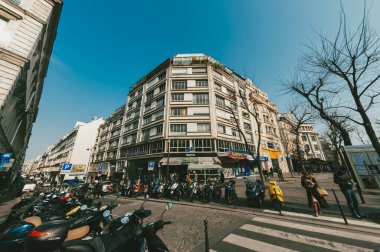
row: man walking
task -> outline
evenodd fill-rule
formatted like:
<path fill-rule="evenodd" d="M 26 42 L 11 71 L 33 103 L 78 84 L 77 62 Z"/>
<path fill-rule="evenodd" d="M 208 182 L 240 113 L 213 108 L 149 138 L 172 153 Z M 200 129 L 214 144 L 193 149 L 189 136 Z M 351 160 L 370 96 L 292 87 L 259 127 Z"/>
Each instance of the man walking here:
<path fill-rule="evenodd" d="M 356 197 L 355 193 L 353 189 L 355 185 L 355 183 L 348 173 L 346 169 L 342 166 L 334 175 L 334 182 L 339 185 L 339 186 L 347 201 L 347 204 L 351 212 L 353 217 L 356 218 L 361 219 L 361 214 L 360 214 L 358 201 Z"/>

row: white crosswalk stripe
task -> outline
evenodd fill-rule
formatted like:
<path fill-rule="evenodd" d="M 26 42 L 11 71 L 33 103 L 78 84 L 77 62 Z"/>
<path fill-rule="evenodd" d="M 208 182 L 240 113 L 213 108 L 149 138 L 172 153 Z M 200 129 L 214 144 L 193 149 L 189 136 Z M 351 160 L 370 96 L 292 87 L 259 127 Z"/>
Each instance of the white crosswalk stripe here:
<path fill-rule="evenodd" d="M 298 220 L 283 220 L 267 217 L 254 217 L 252 221 L 239 227 L 220 241 L 212 246 L 210 251 L 214 252 L 233 251 L 246 251 L 250 250 L 259 251 L 340 251 L 366 252 L 370 252 L 380 248 L 380 238 L 372 234 L 369 227 L 366 234 L 352 230 L 326 227 L 323 227 Z"/>
<path fill-rule="evenodd" d="M 324 216 L 315 217 L 315 216 L 309 214 L 305 214 L 292 212 L 282 211 L 283 216 L 299 217 L 311 219 L 324 220 L 339 223 L 344 223 L 344 220 L 341 218 L 332 217 Z M 358 220 L 348 220 L 348 221 L 350 225 L 354 225 L 368 227 L 372 227 L 380 229 L 380 225 L 375 223 Z M 262 212 L 267 213 L 278 214 L 278 211 L 268 210 L 267 209 Z"/>
<path fill-rule="evenodd" d="M 292 241 L 298 242 L 306 244 L 313 245 L 337 251 L 347 251 L 374 252 L 370 249 L 364 249 L 360 247 L 347 245 L 341 243 L 328 241 L 321 239 L 300 235 L 271 229 L 262 227 L 258 227 L 253 225 L 246 224 L 239 228 L 241 229 L 260 233 L 269 234 L 273 237 L 286 239 Z"/>

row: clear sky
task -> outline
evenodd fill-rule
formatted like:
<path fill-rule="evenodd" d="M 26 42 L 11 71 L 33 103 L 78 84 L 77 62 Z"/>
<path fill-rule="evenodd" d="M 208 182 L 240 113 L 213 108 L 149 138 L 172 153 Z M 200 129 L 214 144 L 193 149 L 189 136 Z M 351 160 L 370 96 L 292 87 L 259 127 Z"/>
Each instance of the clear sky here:
<path fill-rule="evenodd" d="M 271 100 L 282 110 L 289 97 L 285 95 L 280 82 L 293 69 L 301 52 L 305 49 L 304 44 L 315 38 L 315 31 L 333 35 L 338 26 L 340 1 L 334 0 L 290 0 L 284 1 L 276 0 L 193 0 L 189 1 L 167 0 L 121 0 L 117 1 L 87 0 L 65 0 L 52 56 L 39 107 L 39 113 L 33 129 L 26 160 L 33 159 L 44 152 L 48 146 L 55 143 L 74 126 L 76 121 L 89 121 L 93 116 L 106 117 L 126 101 L 126 97 L 130 86 L 164 60 L 178 53 L 205 53 L 241 74 L 253 80 L 255 84 L 269 94 Z M 364 2 L 355 0 L 343 1 L 348 20 L 355 24 L 360 20 Z M 380 1 L 368 0 L 367 4 L 370 8 L 370 18 L 373 28 L 380 32 Z"/>

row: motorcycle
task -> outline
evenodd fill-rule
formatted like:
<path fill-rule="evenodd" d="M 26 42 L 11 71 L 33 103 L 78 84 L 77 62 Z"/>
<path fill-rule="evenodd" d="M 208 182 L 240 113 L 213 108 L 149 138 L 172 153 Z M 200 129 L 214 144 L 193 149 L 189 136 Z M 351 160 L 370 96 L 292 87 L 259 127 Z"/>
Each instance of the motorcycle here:
<path fill-rule="evenodd" d="M 235 189 L 235 181 L 231 180 L 230 180 L 226 183 L 225 190 L 225 199 L 229 205 L 234 204 L 235 209 L 236 207 L 236 203 L 237 197 Z"/>
<path fill-rule="evenodd" d="M 246 192 L 245 192 L 247 199 L 247 205 L 249 206 L 253 204 L 260 208 L 262 208 L 262 205 L 264 201 L 265 195 L 265 188 L 263 184 L 262 184 L 260 180 L 256 181 L 246 181 Z"/>
<path fill-rule="evenodd" d="M 179 201 L 182 194 L 182 193 L 179 186 L 178 182 L 174 182 L 168 189 L 169 189 L 169 197 L 172 198 L 174 197 L 175 198 Z"/>
<path fill-rule="evenodd" d="M 278 210 L 282 210 L 284 205 L 283 193 L 281 189 L 277 183 L 273 180 L 269 181 L 269 187 L 268 189 L 270 198 L 272 201 L 275 209 Z"/>

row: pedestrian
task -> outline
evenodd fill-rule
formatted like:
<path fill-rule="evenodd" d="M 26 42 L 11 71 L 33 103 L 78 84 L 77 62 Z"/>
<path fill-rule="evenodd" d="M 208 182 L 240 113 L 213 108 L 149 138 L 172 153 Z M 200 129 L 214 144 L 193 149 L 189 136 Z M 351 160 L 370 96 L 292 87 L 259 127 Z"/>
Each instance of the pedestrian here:
<path fill-rule="evenodd" d="M 280 168 L 278 168 L 278 174 L 279 182 L 284 182 L 285 181 L 283 176 L 282 169 Z"/>
<path fill-rule="evenodd" d="M 263 169 L 263 171 L 262 172 L 265 179 L 267 182 L 269 180 L 269 176 L 268 171 L 267 169 Z"/>
<path fill-rule="evenodd" d="M 270 169 L 270 174 L 273 179 L 274 177 L 274 171 L 272 166 Z"/>
<path fill-rule="evenodd" d="M 221 171 L 220 180 L 221 184 L 224 184 L 225 181 L 225 177 L 223 171 Z"/>
<path fill-rule="evenodd" d="M 353 189 L 356 184 L 350 176 L 347 171 L 344 167 L 340 167 L 340 168 L 334 175 L 334 183 L 338 184 L 340 188 L 346 199 L 347 203 L 353 217 L 356 218 L 361 219 L 362 217 L 359 210 L 359 206 L 357 198 Z"/>
<path fill-rule="evenodd" d="M 190 175 L 191 174 L 187 173 L 186 178 L 186 182 L 189 187 L 191 184 L 191 180 Z"/>
<path fill-rule="evenodd" d="M 314 178 L 306 172 L 302 172 L 301 183 L 301 184 L 305 189 L 307 193 L 308 205 L 310 209 L 314 206 L 315 202 L 313 202 L 313 198 L 315 198 L 318 202 L 320 207 L 324 208 L 328 208 L 328 204 L 324 196 L 319 195 L 318 190 L 317 190 L 320 186 L 316 180 L 315 178 Z"/>
<path fill-rule="evenodd" d="M 102 185 L 99 179 L 97 183 L 94 187 L 94 198 L 97 198 L 95 197 L 99 198 L 102 192 Z"/>

